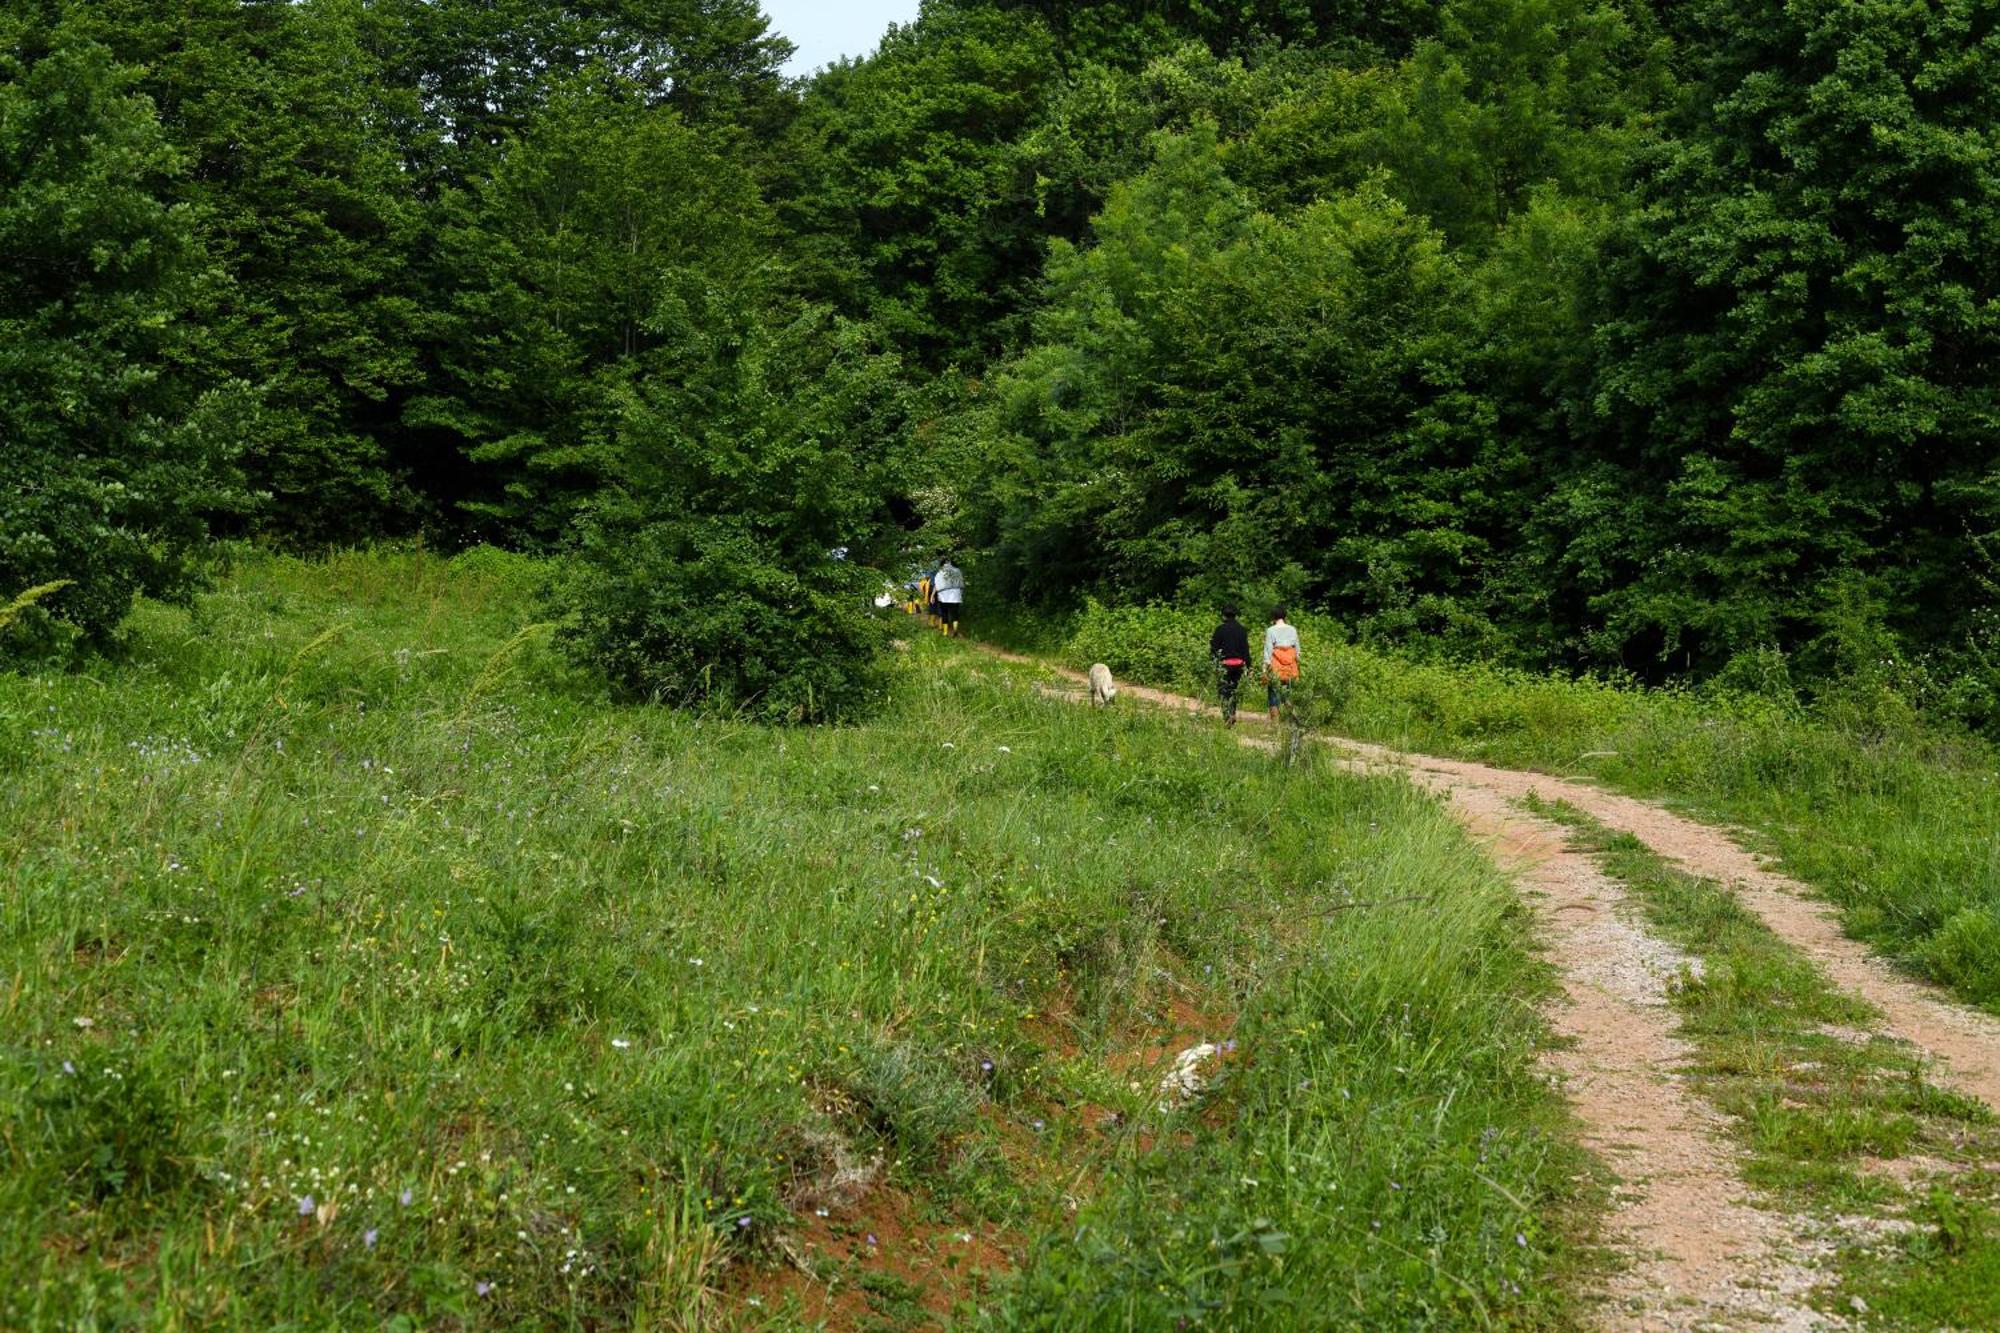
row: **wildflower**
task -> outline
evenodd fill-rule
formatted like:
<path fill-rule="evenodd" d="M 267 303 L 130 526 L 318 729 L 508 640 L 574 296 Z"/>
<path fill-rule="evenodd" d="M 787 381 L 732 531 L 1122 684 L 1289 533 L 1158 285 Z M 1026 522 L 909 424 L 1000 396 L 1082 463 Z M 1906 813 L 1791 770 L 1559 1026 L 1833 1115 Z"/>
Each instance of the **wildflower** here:
<path fill-rule="evenodd" d="M 700 968 L 705 965 L 704 960 L 698 957 L 692 957 L 687 960 L 693 967 Z"/>
<path fill-rule="evenodd" d="M 615 1038 L 611 1040 L 611 1045 L 617 1049 L 628 1049 L 631 1045 L 631 1041 L 620 1038 Z"/>
<path fill-rule="evenodd" d="M 1032 1122 L 1032 1127 L 1035 1132 L 1039 1133 L 1043 1131 L 1045 1127 L 1044 1121 L 1037 1119 Z"/>
<path fill-rule="evenodd" d="M 399 1198 L 400 1206 L 407 1207 L 413 1203 L 413 1190 L 406 1188 L 401 1191 Z"/>
<path fill-rule="evenodd" d="M 475 1295 L 481 1297 L 488 1295 L 492 1289 L 492 1282 L 481 1280 L 475 1282 L 474 1287 Z"/>
<path fill-rule="evenodd" d="M 990 1073 L 994 1070 L 994 1063 L 990 1060 L 981 1060 L 981 1068 L 983 1072 Z"/>
<path fill-rule="evenodd" d="M 1222 1048 L 1225 1053 L 1232 1054 L 1236 1051 L 1237 1044 L 1234 1039 L 1226 1039 L 1222 1044 Z"/>
<path fill-rule="evenodd" d="M 80 1030 L 88 1030 L 94 1027 L 94 1020 L 85 1016 L 78 1016 L 73 1019 L 74 1026 Z"/>
<path fill-rule="evenodd" d="M 65 1060 L 62 1065 L 63 1072 L 67 1075 L 75 1075 L 76 1071 L 75 1067 L 72 1062 Z"/>
<path fill-rule="evenodd" d="M 375 1247 L 378 1237 L 378 1231 L 372 1228 L 365 1231 L 363 1235 L 363 1242 L 365 1247 L 371 1249 Z"/>
<path fill-rule="evenodd" d="M 752 1224 L 752 1219 L 748 1216 L 743 1216 L 738 1219 L 736 1224 L 739 1230 L 748 1229 Z"/>
<path fill-rule="evenodd" d="M 1528 1245 L 1524 1233 L 1517 1232 L 1516 1237 L 1517 1246 L 1524 1248 Z"/>
<path fill-rule="evenodd" d="M 878 1245 L 877 1236 L 873 1233 L 868 1233 L 865 1238 L 866 1244 L 872 1248 Z"/>
<path fill-rule="evenodd" d="M 297 1203 L 297 1211 L 300 1216 L 311 1216 L 316 1212 L 317 1206 L 314 1197 L 309 1194 L 300 1198 Z"/>

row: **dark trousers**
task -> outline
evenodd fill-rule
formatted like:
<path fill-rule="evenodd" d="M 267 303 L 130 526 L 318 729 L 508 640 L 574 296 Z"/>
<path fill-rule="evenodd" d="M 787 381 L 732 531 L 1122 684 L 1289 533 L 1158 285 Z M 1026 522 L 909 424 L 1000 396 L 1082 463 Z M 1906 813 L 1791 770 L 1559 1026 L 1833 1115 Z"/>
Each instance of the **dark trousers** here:
<path fill-rule="evenodd" d="M 1224 721 L 1233 722 L 1236 714 L 1239 688 L 1246 669 L 1244 666 L 1229 667 L 1217 663 L 1219 697 Z"/>

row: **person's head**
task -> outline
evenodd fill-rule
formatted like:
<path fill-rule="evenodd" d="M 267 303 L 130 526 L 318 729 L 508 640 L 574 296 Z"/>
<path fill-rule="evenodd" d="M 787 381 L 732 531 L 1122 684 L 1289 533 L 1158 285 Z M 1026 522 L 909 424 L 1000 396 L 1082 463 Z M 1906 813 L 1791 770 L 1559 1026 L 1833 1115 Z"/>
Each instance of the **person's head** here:
<path fill-rule="evenodd" d="M 1274 623 L 1284 622 L 1287 618 L 1287 610 L 1284 606 L 1280 605 L 1272 608 L 1270 615 L 1271 621 Z"/>
<path fill-rule="evenodd" d="M 1221 613 L 1225 621 L 1234 621 L 1238 618 L 1239 610 L 1234 604 L 1229 605 L 1224 605 L 1221 609 Z"/>

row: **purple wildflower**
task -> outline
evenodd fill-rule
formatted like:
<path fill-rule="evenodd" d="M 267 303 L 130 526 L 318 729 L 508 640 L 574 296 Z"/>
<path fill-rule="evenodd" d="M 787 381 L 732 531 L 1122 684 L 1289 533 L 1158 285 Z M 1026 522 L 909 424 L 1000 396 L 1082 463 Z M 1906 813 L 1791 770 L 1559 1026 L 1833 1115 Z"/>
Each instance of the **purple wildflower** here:
<path fill-rule="evenodd" d="M 407 1207 L 411 1205 L 413 1201 L 413 1190 L 406 1188 L 401 1191 L 399 1197 L 399 1201 L 402 1206 Z"/>
<path fill-rule="evenodd" d="M 868 1246 L 873 1247 L 878 1244 L 877 1238 L 874 1233 L 868 1233 L 865 1239 Z"/>
<path fill-rule="evenodd" d="M 481 1297 L 488 1295 L 492 1289 L 492 1284 L 488 1281 L 480 1280 L 475 1282 L 474 1287 L 475 1295 Z"/>
<path fill-rule="evenodd" d="M 309 1194 L 298 1199 L 297 1211 L 300 1216 L 311 1216 L 316 1212 L 317 1206 L 315 1199 Z"/>
<path fill-rule="evenodd" d="M 365 1231 L 363 1235 L 363 1242 L 365 1247 L 371 1249 L 375 1247 L 378 1237 L 378 1231 L 372 1228 Z"/>
<path fill-rule="evenodd" d="M 1517 1232 L 1516 1239 L 1518 1246 L 1524 1248 L 1528 1245 L 1524 1234 Z"/>
<path fill-rule="evenodd" d="M 752 1219 L 748 1216 L 743 1216 L 738 1219 L 736 1224 L 739 1229 L 748 1229 L 752 1224 Z"/>

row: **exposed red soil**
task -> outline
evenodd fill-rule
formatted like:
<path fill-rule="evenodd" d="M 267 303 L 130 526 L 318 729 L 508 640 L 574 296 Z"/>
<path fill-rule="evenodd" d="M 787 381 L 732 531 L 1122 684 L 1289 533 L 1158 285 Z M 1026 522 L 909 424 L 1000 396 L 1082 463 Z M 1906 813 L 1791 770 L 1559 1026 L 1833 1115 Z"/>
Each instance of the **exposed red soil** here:
<path fill-rule="evenodd" d="M 900 1189 L 882 1186 L 852 1209 L 798 1218 L 770 1266 L 740 1269 L 723 1294 L 724 1309 L 752 1324 L 786 1310 L 808 1323 L 834 1329 L 859 1328 L 884 1304 L 909 1306 L 900 1293 L 907 1292 L 932 1327 L 948 1327 L 958 1303 L 977 1297 L 992 1276 L 1009 1270 L 1022 1242 L 985 1224 L 926 1219 L 918 1202 Z M 893 1279 L 869 1287 L 869 1277 Z"/>
<path fill-rule="evenodd" d="M 926 1327 L 950 1327 L 963 1306 L 978 1300 L 995 1277 L 1009 1272 L 1026 1244 L 1021 1235 L 952 1217 L 930 1218 L 920 1200 L 893 1186 L 875 1186 L 852 1207 L 801 1211 L 766 1263 L 733 1269 L 721 1295 L 725 1317 L 750 1327 L 783 1315 L 829 1330 L 857 1329 L 888 1317 L 910 1319 L 912 1301 Z M 1116 1111 L 1097 1102 L 1046 1103 L 1035 1118 L 1081 1131 L 1081 1135 L 1044 1133 L 990 1102 L 980 1109 L 1015 1177 L 1044 1183 L 1062 1212 L 1045 1220 L 1059 1226 L 1095 1191 L 1101 1148 L 1059 1162 L 1050 1155 L 1050 1143 L 1095 1144 L 1107 1150 L 1126 1124 Z M 1107 1070 L 1142 1081 L 1148 1093 L 1183 1050 L 1203 1043 L 1222 1044 L 1236 1025 L 1234 1015 L 1201 1009 L 1186 993 L 1175 993 L 1155 1007 L 1155 1016 L 1118 1034 L 1100 1056 Z M 1043 1002 L 1025 1028 L 1044 1048 L 1064 1059 L 1082 1058 L 1071 997 L 1060 992 Z M 1189 1146 L 1194 1134 L 1184 1129 L 1161 1140 L 1145 1132 L 1133 1141 L 1140 1152 Z M 1212 1114 L 1201 1119 L 1211 1131 L 1226 1128 Z"/>

